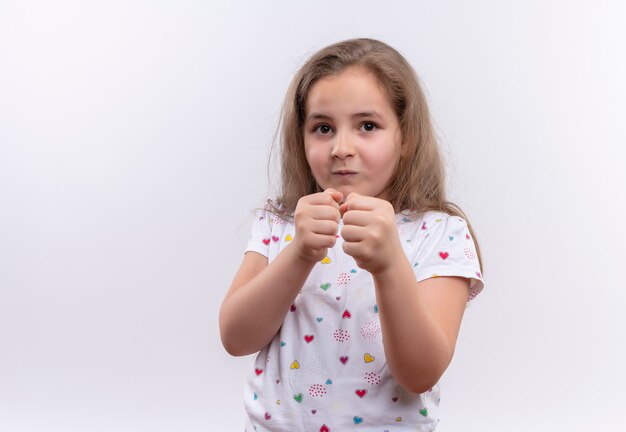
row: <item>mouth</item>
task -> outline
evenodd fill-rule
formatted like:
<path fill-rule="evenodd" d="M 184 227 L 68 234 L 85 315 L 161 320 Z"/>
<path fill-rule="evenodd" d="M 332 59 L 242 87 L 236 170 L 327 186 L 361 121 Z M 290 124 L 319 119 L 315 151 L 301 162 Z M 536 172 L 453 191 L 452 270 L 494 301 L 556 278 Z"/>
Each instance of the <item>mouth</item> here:
<path fill-rule="evenodd" d="M 348 176 L 350 175 L 357 174 L 357 172 L 355 171 L 343 169 L 339 170 L 332 171 L 332 174 L 344 176 Z"/>

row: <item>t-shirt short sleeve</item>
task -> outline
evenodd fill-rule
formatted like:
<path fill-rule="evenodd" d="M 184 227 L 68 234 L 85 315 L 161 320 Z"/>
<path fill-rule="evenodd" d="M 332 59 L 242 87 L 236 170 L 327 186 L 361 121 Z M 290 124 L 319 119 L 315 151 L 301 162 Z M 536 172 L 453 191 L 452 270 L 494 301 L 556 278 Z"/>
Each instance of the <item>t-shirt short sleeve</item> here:
<path fill-rule="evenodd" d="M 440 276 L 458 276 L 470 279 L 470 288 L 468 298 L 468 303 L 482 291 L 484 285 L 474 241 L 469 231 L 466 221 L 460 217 L 437 212 L 428 214 L 424 219 L 422 227 L 423 233 L 423 239 L 416 257 L 418 265 L 414 266 L 417 281 Z"/>
<path fill-rule="evenodd" d="M 271 214 L 265 210 L 260 209 L 255 211 L 255 217 L 252 224 L 249 240 L 244 253 L 250 251 L 256 252 L 266 257 L 269 257 L 269 251 L 272 235 Z"/>

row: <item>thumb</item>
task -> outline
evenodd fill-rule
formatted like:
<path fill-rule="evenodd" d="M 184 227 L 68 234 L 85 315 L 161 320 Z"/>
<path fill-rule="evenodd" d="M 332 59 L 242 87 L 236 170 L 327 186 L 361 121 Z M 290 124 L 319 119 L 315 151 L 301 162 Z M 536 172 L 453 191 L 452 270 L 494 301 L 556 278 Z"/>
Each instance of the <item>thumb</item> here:
<path fill-rule="evenodd" d="M 329 188 L 324 191 L 324 192 L 330 194 L 332 197 L 338 204 L 341 203 L 341 202 L 343 198 L 343 194 L 335 189 Z"/>

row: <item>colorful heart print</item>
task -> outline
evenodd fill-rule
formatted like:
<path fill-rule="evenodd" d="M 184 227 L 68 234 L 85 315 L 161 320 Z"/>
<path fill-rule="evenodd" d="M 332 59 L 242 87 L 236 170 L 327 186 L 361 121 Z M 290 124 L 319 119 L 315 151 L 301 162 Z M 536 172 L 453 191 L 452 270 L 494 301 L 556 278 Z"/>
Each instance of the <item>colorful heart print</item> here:
<path fill-rule="evenodd" d="M 340 342 L 344 342 L 348 340 L 349 340 L 349 334 L 348 330 L 337 329 L 333 334 L 336 341 Z"/>
<path fill-rule="evenodd" d="M 337 284 L 340 285 L 345 285 L 349 283 L 351 279 L 350 275 L 348 273 L 344 272 L 343 272 L 341 273 L 340 273 L 337 279 Z"/>
<path fill-rule="evenodd" d="M 470 247 L 465 247 L 464 249 L 464 253 L 466 257 L 470 260 L 475 260 L 476 258 L 476 250 Z"/>
<path fill-rule="evenodd" d="M 375 385 L 380 383 L 381 381 L 381 376 L 373 372 L 366 372 L 365 375 L 365 380 L 371 385 Z"/>
<path fill-rule="evenodd" d="M 314 397 L 322 397 L 326 395 L 327 391 L 325 386 L 321 384 L 314 384 L 310 386 L 309 391 L 310 395 Z"/>
<path fill-rule="evenodd" d="M 367 389 L 357 389 L 356 391 L 355 389 L 355 394 L 360 398 L 362 399 L 368 393 Z"/>
<path fill-rule="evenodd" d="M 371 340 L 377 337 L 381 333 L 381 329 L 379 321 L 375 320 L 363 324 L 360 331 L 363 338 L 367 340 Z"/>

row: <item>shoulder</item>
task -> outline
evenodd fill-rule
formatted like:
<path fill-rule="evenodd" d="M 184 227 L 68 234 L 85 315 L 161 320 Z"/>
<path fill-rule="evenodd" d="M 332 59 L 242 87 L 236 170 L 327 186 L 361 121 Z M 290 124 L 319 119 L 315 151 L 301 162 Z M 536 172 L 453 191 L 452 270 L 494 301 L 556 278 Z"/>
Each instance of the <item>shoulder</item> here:
<path fill-rule="evenodd" d="M 281 229 L 287 225 L 291 223 L 293 218 L 289 215 L 283 213 L 273 208 L 268 208 L 267 206 L 263 208 L 258 208 L 254 210 L 254 223 L 258 225 L 263 225 L 268 227 L 271 229 Z"/>
<path fill-rule="evenodd" d="M 271 257 L 280 250 L 275 247 L 283 245 L 282 239 L 287 242 L 293 237 L 294 233 L 293 225 L 288 215 L 281 214 L 278 208 L 267 205 L 262 208 L 257 208 L 254 212 L 254 217 L 251 228 L 250 237 L 246 251 L 255 251 L 267 257 Z"/>
<path fill-rule="evenodd" d="M 441 211 L 409 212 L 404 211 L 396 214 L 396 218 L 399 225 L 416 225 L 424 231 L 434 228 L 440 228 L 445 227 L 450 228 L 454 227 L 459 228 L 467 227 L 467 221 L 461 217 Z"/>

